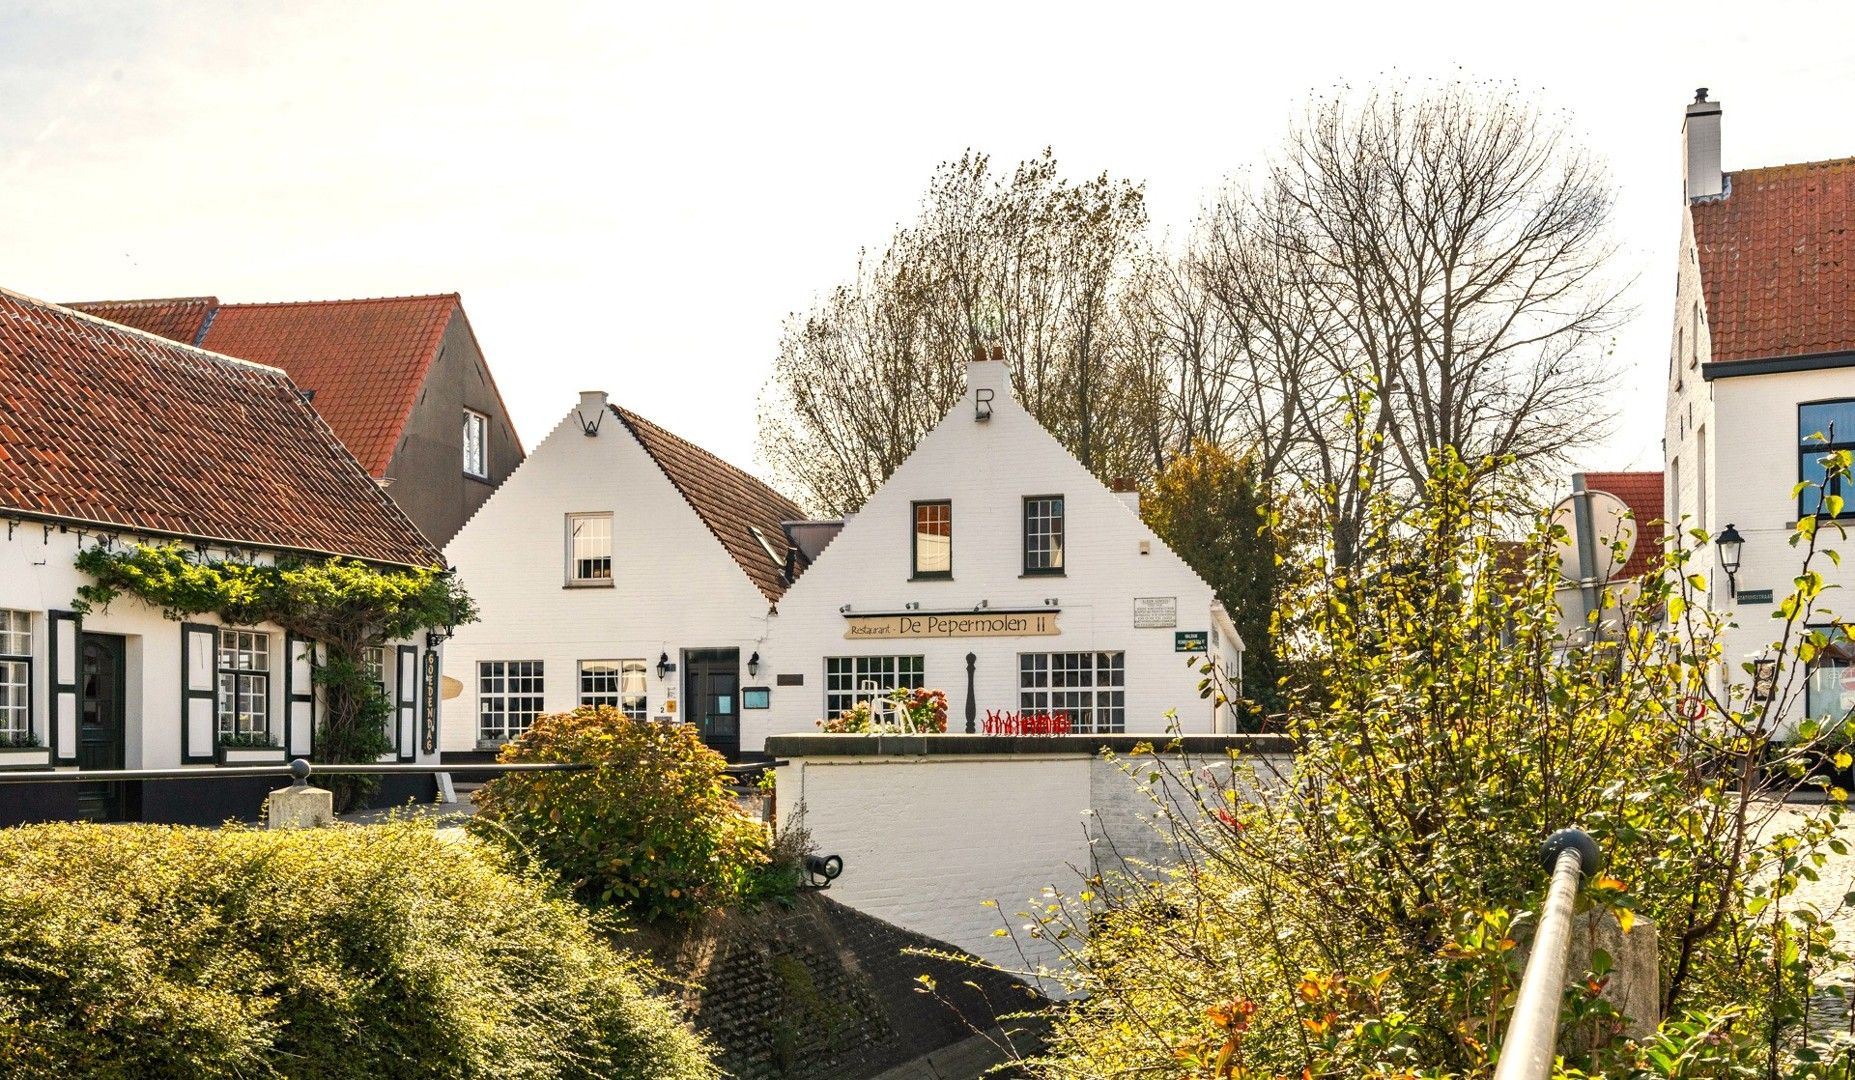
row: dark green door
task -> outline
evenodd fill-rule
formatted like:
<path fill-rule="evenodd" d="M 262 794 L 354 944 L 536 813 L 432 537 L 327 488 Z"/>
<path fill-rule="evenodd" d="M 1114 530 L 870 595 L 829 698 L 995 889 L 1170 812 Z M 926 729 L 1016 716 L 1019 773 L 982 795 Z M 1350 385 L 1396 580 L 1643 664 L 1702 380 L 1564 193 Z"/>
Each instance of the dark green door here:
<path fill-rule="evenodd" d="M 695 723 L 705 745 L 733 760 L 738 757 L 740 746 L 739 711 L 739 649 L 706 649 L 685 651 L 685 709 L 689 722 Z"/>
<path fill-rule="evenodd" d="M 79 652 L 79 701 L 77 763 L 81 769 L 122 769 L 125 762 L 125 639 L 114 635 L 83 634 Z M 79 783 L 78 808 L 80 818 L 97 821 L 122 821 L 127 813 L 124 784 L 120 782 Z"/>

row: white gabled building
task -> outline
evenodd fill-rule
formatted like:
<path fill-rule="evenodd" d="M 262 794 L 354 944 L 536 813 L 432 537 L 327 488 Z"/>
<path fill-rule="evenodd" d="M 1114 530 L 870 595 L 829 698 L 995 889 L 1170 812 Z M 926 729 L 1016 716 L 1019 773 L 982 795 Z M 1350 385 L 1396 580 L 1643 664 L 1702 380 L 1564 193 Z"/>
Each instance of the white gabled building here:
<path fill-rule="evenodd" d="M 761 651 L 765 672 L 743 720 L 743 748 L 758 749 L 768 735 L 815 730 L 818 720 L 897 685 L 945 690 L 949 701 L 948 731 L 983 730 L 991 714 L 1062 713 L 1077 732 L 1163 732 L 1170 711 L 1186 733 L 1230 730 L 1233 712 L 1201 698 L 1195 656 L 1212 655 L 1233 684 L 1240 682 L 1242 642 L 1210 587 L 1139 519 L 1136 493 L 1114 493 L 1091 474 L 1013 398 L 1007 365 L 997 359 L 971 362 L 965 395 L 864 506 L 846 522 L 780 600 L 771 636 Z"/>
<path fill-rule="evenodd" d="M 781 523 L 804 516 L 797 506 L 743 471 L 607 400 L 603 392 L 588 392 L 457 534 L 446 553 L 483 614 L 479 624 L 459 628 L 446 650 L 449 669 L 464 685 L 450 712 L 443 747 L 447 761 L 469 761 L 526 729 L 536 715 L 586 704 L 611 704 L 636 717 L 675 719 L 700 724 L 706 743 L 732 757 L 749 748 L 741 741 L 741 681 L 759 668 L 773 621 L 773 606 L 785 589 L 788 540 Z"/>
<path fill-rule="evenodd" d="M 436 566 L 442 557 L 335 436 L 282 370 L 229 358 L 0 289 L 0 770 L 72 770 L 74 780 L 0 785 L 0 824 L 67 818 L 217 825 L 229 818 L 254 819 L 277 779 L 214 776 L 219 765 L 282 764 L 286 757 L 313 757 L 323 701 L 311 678 L 315 645 L 271 624 L 225 625 L 213 615 L 173 621 L 157 607 L 126 595 L 83 615 L 74 601 L 90 579 L 73 565 L 81 550 L 101 545 L 182 544 L 200 557 L 261 563 L 342 556 L 387 569 Z M 426 689 L 440 679 L 437 639 L 420 633 L 416 639 L 384 643 L 371 658 L 395 707 L 388 719 L 389 761 L 436 765 L 440 704 Z M 381 800 L 432 799 L 437 789 L 431 776 L 386 778 Z M 148 781 L 87 781 L 84 772 L 126 769 L 184 770 L 186 777 Z"/>
<path fill-rule="evenodd" d="M 1855 234 L 1855 158 L 1724 172 L 1721 165 L 1721 107 L 1701 90 L 1684 114 L 1685 195 L 1665 412 L 1666 518 L 1717 537 L 1730 527 L 1743 541 L 1737 573 L 1729 574 L 1718 543 L 1703 545 L 1691 566 L 1708 578 L 1708 605 L 1732 619 L 1722 641 L 1728 680 L 1749 682 L 1742 665 L 1768 659 L 1781 625 L 1771 617 L 1800 570 L 1801 553 L 1788 542 L 1801 515 L 1819 513 L 1819 488 L 1793 493 L 1793 485 L 1824 478 L 1819 460 L 1828 450 L 1855 447 L 1855 266 L 1848 239 Z M 1840 569 L 1820 556 L 1814 565 L 1833 585 L 1811 623 L 1841 640 L 1813 660 L 1804 692 L 1784 701 L 1772 725 L 1781 733 L 1804 715 L 1835 719 L 1855 708 L 1855 645 L 1836 624 L 1854 620 L 1855 559 L 1844 558 Z M 1842 526 L 1855 519 L 1855 493 L 1843 491 Z M 1849 554 L 1847 543 L 1825 524 L 1824 545 Z"/>

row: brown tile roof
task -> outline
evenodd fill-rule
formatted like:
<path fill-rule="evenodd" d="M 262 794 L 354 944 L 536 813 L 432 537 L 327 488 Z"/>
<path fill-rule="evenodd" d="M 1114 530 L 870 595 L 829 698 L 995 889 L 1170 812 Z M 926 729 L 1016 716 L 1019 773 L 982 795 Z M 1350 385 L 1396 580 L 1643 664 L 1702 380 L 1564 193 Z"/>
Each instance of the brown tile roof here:
<path fill-rule="evenodd" d="M 281 370 L 233 360 L 0 289 L 0 511 L 258 547 L 346 555 L 384 563 L 430 566 L 442 557 L 362 468 Z"/>
<path fill-rule="evenodd" d="M 806 517 L 798 506 L 761 481 L 695 445 L 622 408 L 611 407 L 762 593 L 775 602 L 787 587 L 784 570 L 789 542 L 781 523 Z"/>
<path fill-rule="evenodd" d="M 145 331 L 188 345 L 200 345 L 213 311 L 220 305 L 216 297 L 181 298 L 83 302 L 68 304 L 64 306 L 101 318 Z"/>
<path fill-rule="evenodd" d="M 1621 500 L 1633 513 L 1637 539 L 1630 557 L 1615 577 L 1619 579 L 1635 578 L 1648 571 L 1652 563 L 1661 553 L 1660 540 L 1666 530 L 1656 523 L 1667 517 L 1664 508 L 1664 473 L 1658 472 L 1587 472 L 1583 474 L 1586 489 L 1605 492 Z"/>
<path fill-rule="evenodd" d="M 1855 158 L 1733 172 L 1725 195 L 1695 202 L 1690 208 L 1697 244 L 1714 362 L 1855 350 Z"/>

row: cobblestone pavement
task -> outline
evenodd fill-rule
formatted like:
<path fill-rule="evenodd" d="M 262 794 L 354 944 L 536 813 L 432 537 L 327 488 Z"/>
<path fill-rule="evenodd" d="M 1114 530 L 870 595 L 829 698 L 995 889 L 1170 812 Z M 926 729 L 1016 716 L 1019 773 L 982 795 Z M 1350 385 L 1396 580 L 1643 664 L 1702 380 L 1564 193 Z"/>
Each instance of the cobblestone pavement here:
<path fill-rule="evenodd" d="M 1844 895 L 1855 891 L 1855 810 L 1851 810 L 1839 828 L 1839 835 L 1849 847 L 1848 855 L 1830 854 L 1816 881 L 1803 880 L 1786 905 L 1792 908 L 1810 906 L 1835 925 L 1838 941 L 1844 949 L 1855 948 L 1855 908 L 1843 903 Z M 1821 992 L 1816 998 L 1812 1010 L 1812 1028 L 1823 1034 L 1849 1031 L 1848 999 Z M 1771 833 L 1798 826 L 1806 816 L 1820 812 L 1820 806 L 1808 803 L 1787 803 L 1766 826 Z M 1835 981 L 1845 987 L 1855 986 L 1855 973 L 1846 969 L 1831 976 Z"/>

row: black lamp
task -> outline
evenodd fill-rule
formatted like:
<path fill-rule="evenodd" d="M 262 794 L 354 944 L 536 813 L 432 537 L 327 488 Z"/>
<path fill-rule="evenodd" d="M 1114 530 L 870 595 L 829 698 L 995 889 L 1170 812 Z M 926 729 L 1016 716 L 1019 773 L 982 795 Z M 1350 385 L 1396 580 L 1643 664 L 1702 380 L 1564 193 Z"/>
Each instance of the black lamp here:
<path fill-rule="evenodd" d="M 1741 566 L 1743 539 L 1733 524 L 1730 523 L 1714 538 L 1719 550 L 1720 565 L 1729 578 L 1729 596 L 1736 600 L 1736 575 Z"/>
<path fill-rule="evenodd" d="M 757 676 L 760 659 L 758 652 L 754 651 L 749 659 L 747 665 L 750 676 Z"/>
<path fill-rule="evenodd" d="M 671 662 L 666 651 L 661 654 L 657 667 L 657 671 L 661 680 L 666 679 L 669 673 L 674 670 L 674 666 Z"/>

